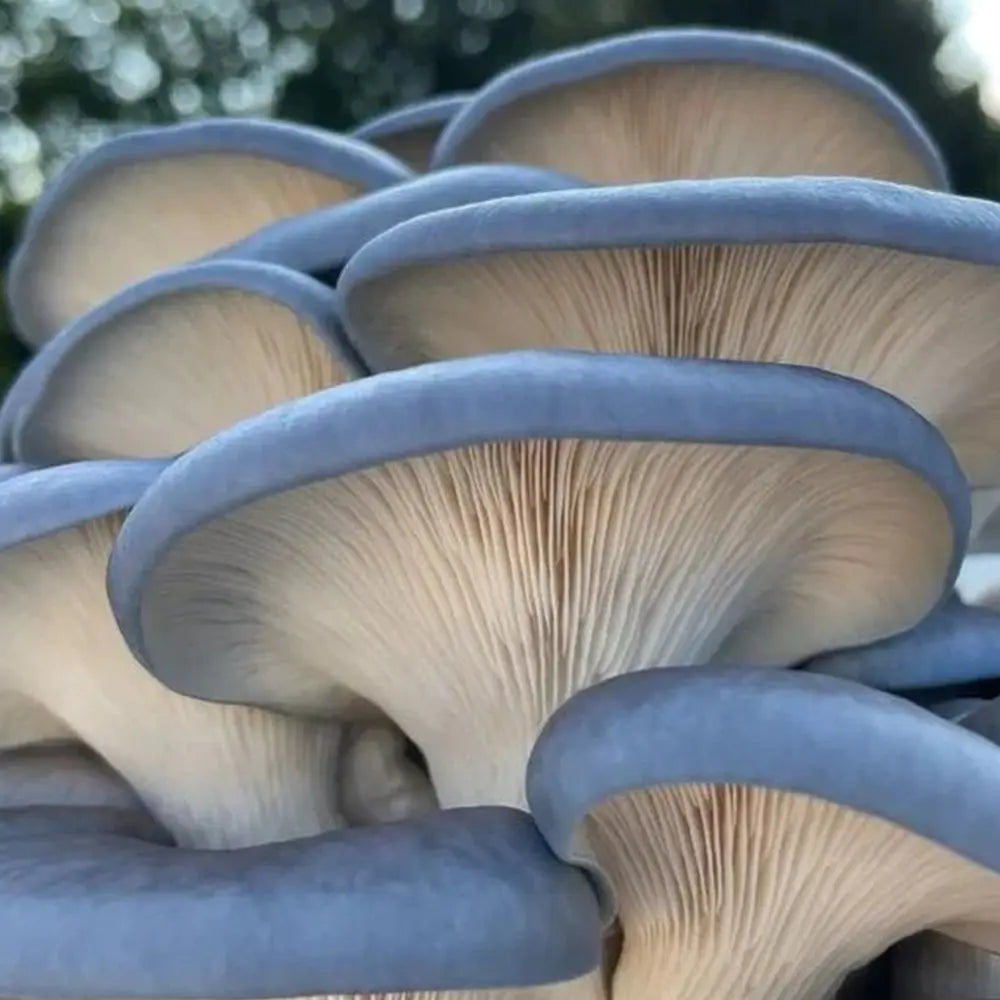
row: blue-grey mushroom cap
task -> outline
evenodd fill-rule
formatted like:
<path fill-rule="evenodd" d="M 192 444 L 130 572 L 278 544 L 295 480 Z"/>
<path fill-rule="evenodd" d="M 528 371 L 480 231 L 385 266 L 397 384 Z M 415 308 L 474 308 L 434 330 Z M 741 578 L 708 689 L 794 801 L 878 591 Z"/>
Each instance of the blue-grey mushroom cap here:
<path fill-rule="evenodd" d="M 528 347 L 563 347 L 685 355 L 697 353 L 815 365 L 871 381 L 910 403 L 944 429 L 975 489 L 992 487 L 1000 476 L 1000 437 L 993 389 L 1000 360 L 993 334 L 1000 301 L 1000 204 L 884 182 L 853 178 L 744 178 L 566 190 L 514 196 L 485 204 L 456 207 L 416 217 L 373 239 L 348 262 L 339 282 L 344 329 L 367 367 L 374 371 L 448 357 Z M 676 260 L 667 253 L 649 260 L 651 251 L 690 250 Z M 788 259 L 771 253 L 771 247 L 789 250 Z"/>
<path fill-rule="evenodd" d="M 5 904 L 0 918 L 0 989 L 6 995 L 44 998 L 131 997 L 256 997 L 530 986 L 576 978 L 595 968 L 600 959 L 600 923 L 596 898 L 584 874 L 554 859 L 527 814 L 498 807 L 438 812 L 428 818 L 231 851 L 190 851 L 109 835 L 0 839 L 0 878 Z"/>
<path fill-rule="evenodd" d="M 538 739 L 528 765 L 527 788 L 531 813 L 558 857 L 577 861 L 575 833 L 584 818 L 604 801 L 634 791 L 659 786 L 701 783 L 747 785 L 810 796 L 888 821 L 991 870 L 1000 872 L 1000 796 L 988 793 L 1000 778 L 1000 750 L 994 745 L 903 699 L 837 678 L 787 671 L 701 667 L 654 669 L 616 678 L 581 692 L 554 714 Z M 605 914 L 613 893 L 604 886 Z"/>
<path fill-rule="evenodd" d="M 309 277 L 276 265 L 238 260 L 216 260 L 162 272 L 131 286 L 73 322 L 42 347 L 17 378 L 0 409 L 0 435 L 17 458 L 42 464 L 81 459 L 167 457 L 253 413 L 330 384 L 317 369 L 318 355 L 329 355 L 328 366 L 345 378 L 364 374 L 357 357 L 340 333 L 334 292 Z M 240 309 L 260 308 L 260 329 L 254 329 L 245 312 L 230 313 L 230 305 L 239 296 Z M 206 313 L 199 320 L 184 312 L 196 298 Z M 260 350 L 251 350 L 250 339 L 260 337 Z M 281 329 L 272 309 L 281 307 Z"/>
<path fill-rule="evenodd" d="M 243 240 L 216 253 L 217 257 L 271 262 L 320 277 L 330 284 L 335 284 L 337 275 L 345 263 L 361 246 L 388 229 L 421 214 L 468 203 L 481 202 L 512 195 L 580 186 L 582 182 L 539 168 L 498 165 L 483 165 L 450 168 L 362 196 L 357 199 L 323 208 L 267 226 Z"/>
<path fill-rule="evenodd" d="M 839 677 L 889 691 L 909 692 L 960 685 L 988 679 L 1000 678 L 1000 614 L 989 609 L 964 604 L 956 597 L 943 604 L 913 629 L 899 635 L 849 651 L 828 653 L 814 659 L 805 665 L 806 671 Z"/>
<path fill-rule="evenodd" d="M 268 704 L 271 691 L 252 678 L 217 664 L 214 671 L 186 665 L 187 656 L 159 658 L 144 632 L 144 605 L 157 570 L 186 536 L 245 505 L 308 484 L 391 462 L 485 443 L 535 438 L 675 442 L 831 450 L 893 461 L 910 470 L 937 493 L 950 521 L 953 543 L 950 567 L 942 584 L 942 601 L 949 596 L 968 532 L 969 504 L 967 484 L 941 435 L 906 405 L 869 385 L 821 371 L 790 366 L 552 351 L 511 353 L 422 366 L 361 380 L 274 409 L 216 436 L 179 458 L 137 504 L 120 531 L 109 563 L 109 591 L 118 623 L 136 657 L 171 688 L 208 699 L 261 698 Z"/>
<path fill-rule="evenodd" d="M 353 135 L 357 138 L 376 143 L 383 139 L 400 133 L 439 125 L 443 126 L 470 100 L 470 93 L 454 93 L 435 96 L 387 111 L 368 120 L 353 130 Z"/>
<path fill-rule="evenodd" d="M 394 109 L 368 120 L 354 130 L 354 136 L 379 146 L 401 159 L 414 169 L 423 171 L 428 169 L 436 143 L 444 127 L 467 102 L 470 95 L 461 92 L 437 96 Z"/>
<path fill-rule="evenodd" d="M 14 463 L 0 462 L 0 483 L 31 470 L 32 466 L 21 463 Z"/>
<path fill-rule="evenodd" d="M 62 531 L 83 523 L 129 509 L 170 463 L 156 460 L 79 462 L 31 471 L 4 481 L 0 486 L 0 551 Z"/>
<path fill-rule="evenodd" d="M 526 61 L 499 75 L 474 95 L 447 125 L 437 143 L 431 162 L 435 169 L 461 161 L 466 146 L 481 130 L 488 129 L 490 118 L 525 98 L 646 65 L 662 65 L 686 63 L 718 63 L 739 64 L 815 78 L 866 103 L 897 132 L 926 172 L 931 183 L 944 189 L 949 186 L 948 172 L 940 151 L 912 110 L 886 86 L 863 69 L 820 47 L 769 34 L 730 30 L 693 28 L 644 31 L 591 42 Z M 677 136 L 678 143 L 684 143 L 689 137 Z"/>
<path fill-rule="evenodd" d="M 213 181 L 209 206 L 196 206 L 176 177 L 162 178 L 159 189 L 137 192 L 138 203 L 134 205 L 119 177 L 97 215 L 109 234 L 102 234 L 88 224 L 62 247 L 53 228 L 65 224 L 71 212 L 78 212 L 93 183 L 110 183 L 109 179 L 127 168 L 152 168 L 204 157 L 240 158 L 241 162 L 293 169 L 313 178 L 317 187 L 297 209 L 298 213 L 327 199 L 321 192 L 336 183 L 362 192 L 405 181 L 413 173 L 393 157 L 360 141 L 295 124 L 249 119 L 206 119 L 169 126 L 144 129 L 120 135 L 77 157 L 42 195 L 31 212 L 6 276 L 6 291 L 17 333 L 35 346 L 50 338 L 63 325 L 118 290 L 158 270 L 192 260 L 276 218 L 259 217 L 250 203 L 247 185 L 231 167 L 214 179 L 202 160 L 191 176 L 200 185 Z M 199 235 L 192 243 L 185 236 L 176 247 L 170 240 L 170 225 L 180 225 L 178 206 L 162 205 L 155 211 L 157 226 L 147 231 L 146 220 L 154 194 L 162 199 L 179 198 L 197 215 L 186 220 Z M 127 250 L 109 275 L 107 259 L 135 226 L 143 226 L 142 245 L 157 261 L 137 262 Z M 215 209 L 232 208 L 228 231 L 215 233 L 205 212 Z M 76 282 L 78 299 L 54 304 L 43 300 L 53 294 L 67 296 L 69 283 Z M 294 204 L 274 209 L 281 214 L 296 214 Z M 54 251 L 64 259 L 54 263 L 49 259 Z M 261 180 L 250 180 L 250 194 Z M 97 281 L 99 268 L 106 269 L 102 281 Z M 105 245 L 89 245 L 106 236 Z"/>

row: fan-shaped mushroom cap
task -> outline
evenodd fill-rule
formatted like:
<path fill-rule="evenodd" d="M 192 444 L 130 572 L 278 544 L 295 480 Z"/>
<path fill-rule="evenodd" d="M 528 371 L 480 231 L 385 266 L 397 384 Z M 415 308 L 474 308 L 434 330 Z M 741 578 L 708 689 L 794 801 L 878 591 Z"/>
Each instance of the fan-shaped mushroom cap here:
<path fill-rule="evenodd" d="M 118 837 L 66 837 L 0 842 L 0 884 L 5 902 L 0 928 L 0 992 L 41 998 L 132 997 L 263 997 L 534 986 L 582 977 L 596 966 L 600 950 L 600 923 L 593 891 L 581 872 L 556 862 L 526 815 L 512 810 L 480 809 L 438 813 L 425 819 L 228 852 L 169 849 Z"/>
<path fill-rule="evenodd" d="M 805 664 L 808 671 L 836 676 L 890 691 L 916 691 L 962 685 L 1000 676 L 1000 614 L 989 609 L 965 604 L 956 598 L 952 598 L 912 629 L 861 648 L 824 654 Z"/>
<path fill-rule="evenodd" d="M 1000 485 L 1000 340 L 995 336 L 1000 303 L 1000 205 L 861 179 L 801 179 L 688 182 L 610 189 L 582 189 L 514 197 L 489 205 L 459 207 L 414 219 L 373 240 L 346 266 L 341 283 L 343 322 L 363 359 L 373 371 L 428 360 L 528 347 L 570 347 L 590 350 L 762 360 L 814 365 L 870 381 L 907 401 L 944 431 L 974 488 Z"/>
<path fill-rule="evenodd" d="M 659 664 L 722 660 L 784 666 L 816 651 L 868 641 L 913 625 L 949 590 L 966 527 L 967 489 L 953 457 L 933 428 L 903 404 L 872 387 L 820 372 L 788 367 L 561 352 L 525 352 L 430 365 L 366 379 L 273 410 L 196 447 L 171 467 L 131 512 L 109 564 L 109 585 L 119 622 L 135 654 L 171 688 L 201 697 L 310 711 L 350 690 L 384 709 L 424 751 L 442 805 L 521 801 L 524 762 L 538 728 L 562 699 L 602 677 Z"/>
<path fill-rule="evenodd" d="M 40 722 L 37 732 L 21 731 L 25 744 L 52 738 L 51 728 L 70 730 L 126 778 L 154 814 L 180 842 L 208 846 L 232 846 L 310 834 L 338 825 L 336 770 L 340 726 L 331 722 L 295 719 L 256 709 L 208 704 L 177 696 L 136 665 L 116 628 L 104 590 L 107 556 L 124 511 L 150 486 L 166 462 L 80 462 L 24 474 L 0 485 L 0 632 L 4 637 L 4 654 L 0 662 L 0 718 L 14 717 L 27 702 Z"/>
<path fill-rule="evenodd" d="M 171 456 L 244 418 L 283 402 L 337 384 L 358 373 L 357 361 L 338 336 L 334 293 L 309 277 L 273 265 L 240 261 L 216 261 L 165 272 L 132 286 L 67 327 L 45 346 L 22 372 L 0 412 L 0 436 L 9 439 L 16 455 L 42 464 L 82 459 Z"/>
<path fill-rule="evenodd" d="M 587 44 L 528 61 L 495 78 L 469 101 L 444 130 L 431 160 L 434 167 L 477 161 L 532 163 L 566 171 L 595 182 L 616 184 L 695 177 L 847 174 L 946 188 L 949 180 L 941 155 L 910 109 L 868 73 L 821 48 L 765 34 L 719 30 L 646 31 Z"/>
<path fill-rule="evenodd" d="M 30 470 L 32 466 L 16 463 L 6 463 L 0 462 L 0 483 L 6 480 Z"/>
<path fill-rule="evenodd" d="M 108 141 L 77 158 L 41 197 L 29 216 L 26 230 L 8 271 L 7 294 L 18 333 L 31 344 L 40 345 L 66 324 L 123 288 L 158 271 L 192 261 L 271 222 L 406 179 L 413 174 L 394 158 L 361 142 L 292 124 L 242 119 L 209 119 L 128 133 Z"/>
<path fill-rule="evenodd" d="M 243 240 L 218 252 L 216 256 L 271 262 L 313 275 L 330 285 L 335 285 L 344 264 L 363 245 L 387 229 L 426 212 L 513 195 L 581 186 L 581 182 L 539 168 L 485 165 L 451 168 L 364 195 L 352 201 L 323 208 L 267 226 Z"/>
<path fill-rule="evenodd" d="M 625 942 L 613 984 L 614 994 L 634 998 L 807 998 L 824 996 L 848 973 L 903 937 L 931 927 L 972 944 L 1000 950 L 1000 749 L 901 699 L 833 678 L 788 671 L 701 669 L 647 670 L 579 693 L 551 719 L 532 753 L 526 782 L 533 817 L 558 856 L 591 866 L 604 884 L 604 900 L 616 899 Z"/>
<path fill-rule="evenodd" d="M 369 120 L 354 130 L 353 135 L 386 150 L 419 173 L 429 169 L 432 153 L 443 128 L 470 99 L 464 92 L 437 96 L 394 109 Z"/>

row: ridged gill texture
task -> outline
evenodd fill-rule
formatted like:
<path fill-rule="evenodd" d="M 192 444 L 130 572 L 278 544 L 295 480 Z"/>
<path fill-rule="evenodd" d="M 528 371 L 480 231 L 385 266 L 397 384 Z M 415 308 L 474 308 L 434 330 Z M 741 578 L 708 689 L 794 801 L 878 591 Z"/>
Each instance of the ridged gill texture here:
<path fill-rule="evenodd" d="M 642 65 L 619 70 L 600 77 L 538 91 L 489 114 L 457 150 L 455 161 L 528 163 L 563 171 L 593 183 L 615 184 L 684 178 L 801 175 L 849 175 L 932 187 L 933 179 L 922 160 L 892 123 L 866 101 L 813 76 L 745 64 L 702 62 L 670 65 Z"/>
<path fill-rule="evenodd" d="M 586 825 L 590 843 L 616 887 L 625 942 L 613 983 L 613 996 L 630 1000 L 825 1000 L 851 970 L 876 957 L 890 944 L 922 929 L 973 919 L 1000 919 L 1000 876 L 884 820 L 811 797 L 746 786 L 694 784 L 641 790 L 606 801 L 593 812 Z M 977 995 L 951 992 L 950 997 Z"/>
<path fill-rule="evenodd" d="M 119 164 L 90 175 L 33 234 L 32 267 L 26 274 L 22 298 L 31 305 L 31 331 L 45 338 L 121 289 L 162 269 L 189 262 L 231 243 L 276 220 L 358 195 L 360 186 L 315 171 L 244 154 L 204 154 L 161 157 Z"/>
<path fill-rule="evenodd" d="M 210 704 L 176 695 L 154 679 L 133 660 L 117 630 L 105 597 L 104 575 L 107 558 L 120 518 L 113 515 L 0 553 L 0 620 L 5 638 L 3 686 L 64 725 L 109 762 L 134 787 L 146 805 L 183 846 L 222 848 L 284 840 L 342 826 L 336 806 L 336 760 L 340 735 L 339 725 L 291 718 L 253 708 Z"/>
<path fill-rule="evenodd" d="M 161 457 L 180 453 L 205 438 L 270 407 L 346 381 L 347 373 L 309 324 L 288 307 L 264 296 L 234 289 L 215 288 L 180 292 L 156 298 L 120 315 L 74 346 L 50 377 L 26 424 L 25 444 L 35 459 L 66 460 L 130 457 Z"/>
<path fill-rule="evenodd" d="M 872 640 L 915 624 L 940 596 L 953 544 L 943 503 L 921 479 L 891 463 L 829 451 L 688 444 L 566 441 L 482 445 L 394 463 L 266 498 L 196 529 L 170 550 L 150 580 L 143 617 L 145 640 L 153 661 L 215 664 L 221 675 L 246 675 L 276 703 L 302 709 L 355 694 L 380 706 L 424 750 L 442 805 L 522 803 L 525 760 L 542 723 L 573 692 L 608 677 L 652 666 L 720 661 L 784 666 L 821 650 Z"/>
<path fill-rule="evenodd" d="M 455 263 L 415 266 L 369 283 L 352 293 L 352 314 L 382 363 L 394 368 L 424 361 L 527 348 L 558 348 L 812 365 L 866 380 L 906 401 L 943 430 L 974 487 L 1000 484 L 1000 343 L 995 335 L 995 317 L 1000 311 L 1000 286 L 993 268 L 881 248 L 831 243 L 787 245 L 681 245 L 676 247 L 494 253 Z"/>

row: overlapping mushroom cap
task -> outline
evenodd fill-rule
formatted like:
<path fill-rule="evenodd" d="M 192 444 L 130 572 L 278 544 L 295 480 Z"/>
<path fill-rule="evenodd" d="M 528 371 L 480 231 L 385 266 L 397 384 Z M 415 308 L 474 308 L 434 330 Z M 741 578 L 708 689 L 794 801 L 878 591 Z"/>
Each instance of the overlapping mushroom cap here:
<path fill-rule="evenodd" d="M 40 998 L 139 997 L 267 997 L 327 994 L 398 994 L 415 991 L 508 989 L 497 996 L 598 998 L 590 973 L 599 961 L 600 923 L 596 898 L 583 874 L 554 860 L 526 814 L 501 808 L 439 812 L 425 819 L 228 852 L 200 851 L 163 847 L 118 835 L 0 839 L 0 992 Z M 543 985 L 581 979 L 569 989 Z"/>
<path fill-rule="evenodd" d="M 1000 205 L 875 181 L 839 178 L 678 182 L 611 189 L 593 188 L 508 198 L 489 205 L 460 207 L 416 218 L 375 239 L 349 262 L 341 280 L 343 317 L 348 334 L 369 368 L 380 370 L 435 359 L 528 347 L 569 347 L 600 351 L 728 358 L 814 365 L 870 381 L 905 400 L 942 429 L 983 503 L 973 504 L 981 522 L 1000 482 L 1000 346 L 994 331 L 1000 302 Z"/>
<path fill-rule="evenodd" d="M 553 172 L 536 168 L 496 165 L 481 165 L 446 169 L 397 185 L 372 192 L 351 201 L 327 207 L 267 226 L 235 244 L 219 251 L 216 256 L 275 263 L 312 275 L 334 286 L 345 263 L 360 247 L 387 229 L 421 214 L 459 205 L 486 201 L 506 196 L 582 186 L 581 182 Z"/>
<path fill-rule="evenodd" d="M 369 120 L 355 129 L 353 135 L 387 151 L 417 171 L 425 171 L 429 168 L 434 147 L 441 133 L 450 120 L 467 104 L 470 95 L 461 93 L 437 96 L 394 109 Z"/>
<path fill-rule="evenodd" d="M 239 261 L 213 261 L 164 272 L 132 286 L 74 322 L 44 346 L 21 373 L 0 408 L 0 436 L 16 456 L 40 463 L 87 459 L 171 456 L 246 417 L 272 406 L 339 383 L 359 373 L 358 361 L 339 335 L 333 292 L 306 276 L 272 265 Z"/>
<path fill-rule="evenodd" d="M 71 743 L 51 743 L 0 752 L 0 841 L 14 837 L 32 837 L 51 834 L 98 833 L 121 834 L 163 844 L 171 843 L 170 837 L 149 815 L 127 783 L 84 747 Z"/>
<path fill-rule="evenodd" d="M 977 946 L 1000 950 L 1000 842 L 997 838 L 1000 749 L 901 699 L 837 679 L 792 672 L 698 668 L 648 671 L 616 679 L 575 696 L 551 719 L 533 751 L 528 771 L 528 798 L 535 820 L 558 856 L 589 865 L 603 882 L 605 904 L 616 901 L 624 932 L 623 951 L 612 983 L 615 994 L 635 998 L 810 998 L 827 996 L 850 971 L 905 936 L 930 927 Z"/>
<path fill-rule="evenodd" d="M 834 651 L 813 659 L 806 666 L 809 671 L 843 678 L 886 690 L 915 694 L 958 688 L 983 681 L 1000 679 L 1000 614 L 990 608 L 966 604 L 954 596 L 914 628 L 896 636 L 851 651 Z"/>
<path fill-rule="evenodd" d="M 869 641 L 912 626 L 949 591 L 967 528 L 967 488 L 950 452 L 931 426 L 898 401 L 863 383 L 792 367 L 556 352 L 526 352 L 431 365 L 361 380 L 270 411 L 194 448 L 170 468 L 132 511 L 118 540 L 109 571 L 111 602 L 136 655 L 169 686 L 199 697 L 272 705 L 307 713 L 352 691 L 384 709 L 425 752 L 442 803 L 520 802 L 526 753 L 547 715 L 575 690 L 608 676 L 661 664 L 723 660 L 785 666 L 820 650 Z"/>
<path fill-rule="evenodd" d="M 933 187 L 949 186 L 941 155 L 911 111 L 893 94 L 864 71 L 825 50 L 770 35 L 716 30 L 691 29 L 642 32 L 603 40 L 530 60 L 494 78 L 452 119 L 439 140 L 432 161 L 433 167 L 480 161 L 530 163 L 566 171 L 594 182 L 615 184 L 686 178 L 811 174 L 863 176 Z"/>
<path fill-rule="evenodd" d="M 36 743 L 69 733 L 95 750 L 128 780 L 154 814 L 180 842 L 205 846 L 232 846 L 304 835 L 339 826 L 337 772 L 340 726 L 330 721 L 290 718 L 257 709 L 206 704 L 178 696 L 153 679 L 135 663 L 116 628 L 103 588 L 108 554 L 124 512 L 151 485 L 165 462 L 87 462 L 26 473 L 0 484 L 0 628 L 4 637 L 4 655 L 0 664 L 0 718 L 15 724 L 5 735 L 5 745 Z"/>
<path fill-rule="evenodd" d="M 113 139 L 76 159 L 35 204 L 7 275 L 7 295 L 18 334 L 34 346 L 43 343 L 65 325 L 125 287 L 166 268 L 187 263 L 235 241 L 268 223 L 408 179 L 413 174 L 397 160 L 366 144 L 313 129 L 276 122 L 210 119 L 131 133 Z"/>

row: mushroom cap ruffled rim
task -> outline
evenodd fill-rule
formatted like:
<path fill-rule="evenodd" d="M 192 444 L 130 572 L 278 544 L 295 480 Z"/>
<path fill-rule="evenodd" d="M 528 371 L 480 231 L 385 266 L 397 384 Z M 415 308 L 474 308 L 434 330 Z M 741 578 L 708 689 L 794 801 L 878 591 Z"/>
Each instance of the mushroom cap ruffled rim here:
<path fill-rule="evenodd" d="M 435 96 L 392 109 L 369 119 L 351 131 L 351 136 L 377 145 L 380 140 L 397 136 L 402 133 L 444 125 L 467 104 L 472 93 L 459 92 Z"/>
<path fill-rule="evenodd" d="M 142 612 L 146 587 L 173 546 L 198 527 L 254 501 L 308 484 L 398 460 L 482 443 L 533 438 L 687 442 L 833 450 L 895 461 L 931 484 L 945 505 L 953 529 L 954 549 L 941 600 L 949 599 L 969 529 L 968 485 L 943 437 L 926 421 L 899 400 L 867 384 L 816 369 L 772 364 L 595 354 L 570 351 L 524 351 L 428 364 L 342 385 L 251 418 L 192 449 L 174 463 L 136 505 L 120 531 L 109 562 L 109 593 L 118 624 L 137 659 L 174 690 L 211 700 L 240 700 L 243 693 L 230 689 L 245 680 L 212 678 L 212 672 L 154 660 L 147 647 Z"/>
<path fill-rule="evenodd" d="M 0 487 L 0 551 L 48 536 L 86 522 L 130 508 L 169 465 L 167 460 L 104 460 L 69 463 L 23 473 L 4 482 Z"/>
<path fill-rule="evenodd" d="M 489 164 L 448 168 L 395 186 L 378 190 L 354 199 L 273 223 L 242 240 L 216 252 L 213 257 L 271 262 L 315 275 L 342 267 L 360 247 L 387 230 L 418 215 L 468 203 L 481 202 L 518 194 L 583 186 L 584 182 L 541 168 Z"/>
<path fill-rule="evenodd" d="M 940 151 L 912 110 L 881 82 L 856 65 L 824 49 L 773 34 L 714 29 L 694 28 L 641 31 L 578 46 L 529 60 L 493 78 L 449 122 L 439 139 L 430 163 L 434 170 L 458 161 L 462 146 L 492 113 L 539 92 L 604 76 L 630 67 L 652 64 L 711 62 L 741 63 L 779 71 L 807 74 L 864 100 L 897 129 L 941 189 L 950 189 L 948 171 Z"/>
<path fill-rule="evenodd" d="M 954 596 L 912 629 L 899 635 L 848 651 L 839 651 L 821 655 L 805 664 L 805 671 L 843 678 L 888 691 L 914 691 L 955 686 L 1000 677 L 1000 614 L 989 609 L 964 604 Z"/>
<path fill-rule="evenodd" d="M 106 835 L 0 839 L 0 880 L 5 902 L 0 939 L 0 989 L 6 995 L 44 998 L 131 997 L 259 997 L 527 986 L 576 978 L 595 968 L 600 959 L 600 921 L 595 893 L 583 872 L 556 861 L 526 813 L 501 807 L 440 811 L 426 818 L 231 851 L 192 851 Z"/>
<path fill-rule="evenodd" d="M 67 199 L 88 179 L 115 167 L 156 159 L 207 154 L 227 154 L 257 156 L 344 180 L 370 190 L 409 180 L 415 174 L 389 154 L 363 142 L 307 126 L 269 120 L 213 118 L 131 131 L 112 138 L 75 158 L 47 188 L 30 210 L 22 235 L 9 264 L 4 281 L 5 293 L 16 331 L 27 331 L 30 325 L 26 314 L 29 307 L 23 300 L 22 291 L 34 264 L 32 257 L 36 236 Z"/>
<path fill-rule="evenodd" d="M 1000 818 L 1000 794 L 989 794 L 1000 781 L 1000 751 L 990 743 L 903 699 L 837 678 L 791 671 L 697 667 L 652 669 L 618 677 L 582 691 L 553 714 L 537 741 L 527 767 L 527 797 L 533 817 L 555 853 L 565 860 L 589 866 L 600 885 L 605 918 L 613 914 L 613 891 L 599 869 L 578 850 L 577 830 L 583 819 L 604 801 L 629 792 L 657 786 L 701 783 L 746 785 L 812 796 L 892 823 L 1000 873 L 1000 841 L 995 835 Z M 947 808 L 942 808 L 941 789 L 947 789 Z"/>
<path fill-rule="evenodd" d="M 336 298 L 330 290 L 306 275 L 272 264 L 240 260 L 215 260 L 164 271 L 130 286 L 70 324 L 44 345 L 21 372 L 0 407 L 0 438 L 17 459 L 31 455 L 40 461 L 50 459 L 32 441 L 32 420 L 40 413 L 44 414 L 46 394 L 51 381 L 73 362 L 75 352 L 86 346 L 88 339 L 100 335 L 106 325 L 121 319 L 134 310 L 174 294 L 209 290 L 246 292 L 286 307 L 307 324 L 349 374 L 356 377 L 367 374 L 353 349 L 340 334 Z"/>

